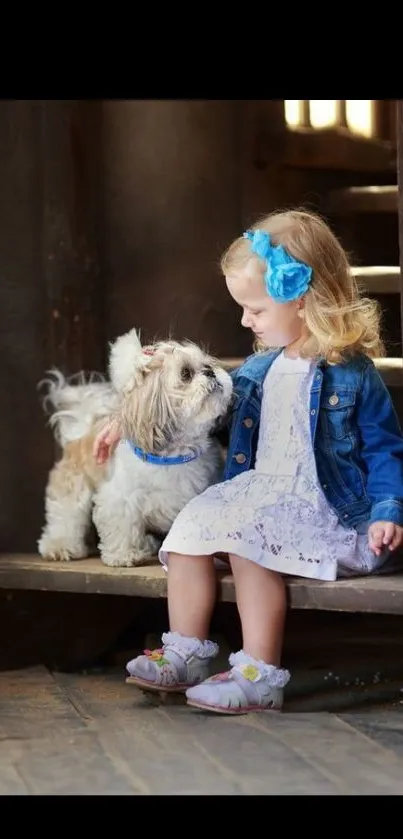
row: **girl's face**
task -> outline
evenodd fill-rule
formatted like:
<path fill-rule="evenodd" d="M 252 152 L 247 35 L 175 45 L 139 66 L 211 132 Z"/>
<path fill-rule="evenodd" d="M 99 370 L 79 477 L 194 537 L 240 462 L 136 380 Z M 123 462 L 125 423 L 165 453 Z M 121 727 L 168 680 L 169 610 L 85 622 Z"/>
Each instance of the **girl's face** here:
<path fill-rule="evenodd" d="M 304 327 L 304 322 L 298 312 L 302 313 L 302 300 L 298 300 L 284 303 L 276 301 L 268 295 L 265 288 L 263 276 L 256 273 L 256 266 L 252 259 L 243 268 L 232 272 L 226 276 L 226 282 L 229 293 L 235 301 L 243 310 L 241 321 L 243 326 L 250 329 L 262 343 L 273 347 L 288 346 L 298 341 L 302 338 Z"/>

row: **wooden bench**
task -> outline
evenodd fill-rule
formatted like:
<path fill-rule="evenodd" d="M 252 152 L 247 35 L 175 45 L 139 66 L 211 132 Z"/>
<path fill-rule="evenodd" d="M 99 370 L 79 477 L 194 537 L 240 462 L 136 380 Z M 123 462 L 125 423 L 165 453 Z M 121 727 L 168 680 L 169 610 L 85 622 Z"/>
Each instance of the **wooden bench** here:
<path fill-rule="evenodd" d="M 68 563 L 56 563 L 44 560 L 36 554 L 0 554 L 0 589 L 34 591 L 65 592 L 89 594 L 120 595 L 144 598 L 166 598 L 166 576 L 156 558 L 151 558 L 147 564 L 136 568 L 113 568 L 105 566 L 100 559 L 95 557 Z M 293 609 L 319 610 L 366 613 L 403 614 L 403 572 L 382 576 L 374 576 L 327 582 L 297 578 L 287 578 L 289 605 Z M 386 384 L 394 393 L 394 402 L 403 391 L 403 360 L 399 358 L 377 359 L 376 364 Z M 218 598 L 223 602 L 235 602 L 235 593 L 232 575 L 225 573 L 218 573 Z M 224 358 L 221 362 L 229 369 L 239 366 L 243 362 L 243 358 Z"/>
<path fill-rule="evenodd" d="M 165 598 L 167 591 L 166 575 L 156 559 L 152 558 L 147 565 L 131 568 L 113 568 L 105 566 L 99 558 L 91 558 L 74 562 L 58 563 L 47 561 L 36 555 L 2 554 L 0 558 L 0 588 L 11 590 L 27 590 L 125 596 L 147 598 Z M 327 582 L 297 578 L 287 578 L 287 583 L 290 609 L 298 609 L 370 613 L 403 614 L 403 573 L 386 576 L 374 576 Z M 235 602 L 235 592 L 233 578 L 229 573 L 218 572 L 218 599 L 222 602 Z"/>

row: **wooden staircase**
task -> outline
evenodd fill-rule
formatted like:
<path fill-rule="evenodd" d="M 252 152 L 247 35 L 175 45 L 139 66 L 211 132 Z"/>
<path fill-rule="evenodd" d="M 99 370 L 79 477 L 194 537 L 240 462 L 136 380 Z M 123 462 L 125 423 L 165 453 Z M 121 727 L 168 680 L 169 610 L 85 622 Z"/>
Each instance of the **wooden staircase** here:
<path fill-rule="evenodd" d="M 399 257 L 398 186 L 394 185 L 354 186 L 330 191 L 325 204 L 325 212 L 334 229 L 349 252 L 354 266 L 354 273 L 364 293 L 379 301 L 383 311 L 383 335 L 388 357 L 392 359 L 402 357 L 402 329 L 400 307 L 401 277 Z"/>

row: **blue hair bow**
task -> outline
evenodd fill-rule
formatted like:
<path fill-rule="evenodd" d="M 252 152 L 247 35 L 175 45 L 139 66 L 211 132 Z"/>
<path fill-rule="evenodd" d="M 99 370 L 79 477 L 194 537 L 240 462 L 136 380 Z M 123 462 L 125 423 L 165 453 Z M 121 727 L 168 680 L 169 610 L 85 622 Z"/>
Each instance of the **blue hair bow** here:
<path fill-rule="evenodd" d="M 257 230 L 253 231 L 249 230 L 242 235 L 251 242 L 251 249 L 255 254 L 266 262 L 267 266 L 264 279 L 267 292 L 273 299 L 279 302 L 287 302 L 295 300 L 302 296 L 308 289 L 312 274 L 312 268 L 300 262 L 295 261 L 284 249 L 281 245 L 275 246 L 271 245 L 271 237 L 268 232 Z"/>

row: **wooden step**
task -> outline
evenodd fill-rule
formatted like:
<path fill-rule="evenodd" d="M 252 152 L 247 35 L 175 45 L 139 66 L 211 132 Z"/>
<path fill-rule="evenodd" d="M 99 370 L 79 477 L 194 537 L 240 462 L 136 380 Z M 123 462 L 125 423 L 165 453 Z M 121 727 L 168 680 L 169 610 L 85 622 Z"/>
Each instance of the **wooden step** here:
<path fill-rule="evenodd" d="M 326 212 L 337 214 L 364 213 L 397 213 L 398 207 L 398 189 L 397 185 L 389 185 L 385 186 L 357 186 L 334 190 L 330 191 L 328 197 L 326 204 Z"/>
<path fill-rule="evenodd" d="M 381 374 L 384 381 L 387 387 L 403 387 L 403 359 L 399 357 L 388 357 L 384 358 L 379 358 L 374 360 L 375 365 Z M 221 359 L 221 362 L 226 369 L 233 370 L 242 365 L 245 359 L 241 357 L 227 357 Z"/>
<path fill-rule="evenodd" d="M 375 365 L 379 371 L 387 387 L 403 387 L 403 359 L 399 357 L 395 358 L 389 357 L 385 357 L 387 358 L 375 359 Z"/>
<path fill-rule="evenodd" d="M 362 267 L 352 267 L 352 271 L 363 293 L 370 295 L 378 295 L 385 294 L 389 295 L 396 294 L 400 294 L 401 287 L 400 284 L 400 268 L 397 266 L 366 266 Z"/>
<path fill-rule="evenodd" d="M 149 564 L 133 568 L 113 568 L 105 566 L 98 557 L 66 563 L 46 561 L 34 554 L 19 555 L 0 554 L 0 588 L 10 590 L 32 590 L 155 598 L 165 598 L 167 593 L 166 575 L 155 558 L 150 558 Z M 326 582 L 297 578 L 286 577 L 290 608 L 297 609 L 395 614 L 403 614 L 403 573 L 387 576 L 375 576 Z M 223 602 L 235 602 L 235 589 L 232 575 L 219 572 L 218 598 Z"/>

